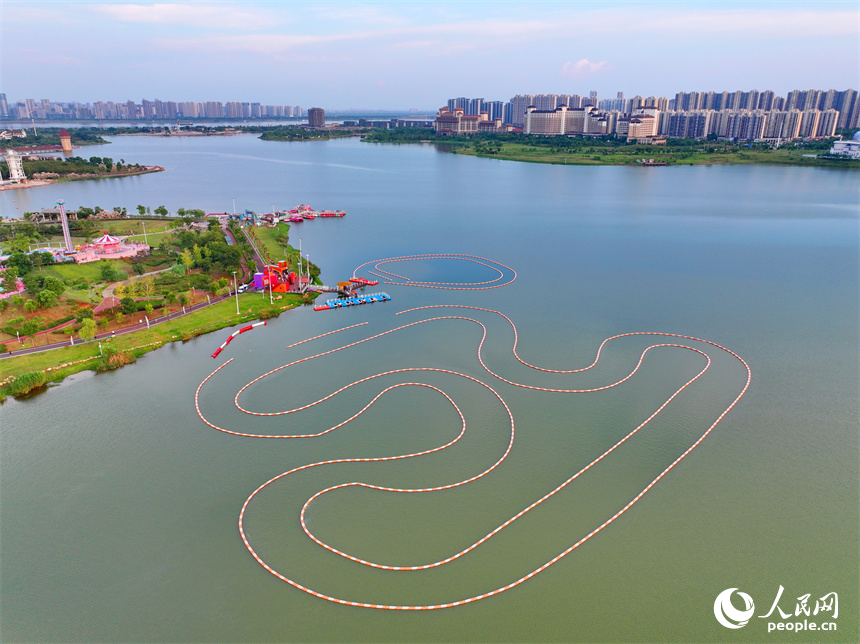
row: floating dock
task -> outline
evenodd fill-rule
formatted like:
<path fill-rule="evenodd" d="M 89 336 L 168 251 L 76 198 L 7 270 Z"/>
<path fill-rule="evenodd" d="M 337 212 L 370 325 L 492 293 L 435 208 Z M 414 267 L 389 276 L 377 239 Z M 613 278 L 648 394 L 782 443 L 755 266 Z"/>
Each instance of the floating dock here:
<path fill-rule="evenodd" d="M 320 311 L 347 307 L 352 306 L 385 301 L 392 299 L 387 293 L 378 293 L 368 294 L 348 298 L 330 299 L 320 304 L 314 306 L 314 311 Z"/>

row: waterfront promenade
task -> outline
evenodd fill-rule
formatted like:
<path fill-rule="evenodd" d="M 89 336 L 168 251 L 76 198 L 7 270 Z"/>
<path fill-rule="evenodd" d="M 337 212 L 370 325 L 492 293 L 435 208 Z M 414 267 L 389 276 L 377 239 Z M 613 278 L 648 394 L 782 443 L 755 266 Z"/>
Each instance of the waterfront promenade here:
<path fill-rule="evenodd" d="M 90 343 L 142 330 L 158 324 L 182 317 L 188 314 L 205 308 L 235 296 L 235 294 L 214 297 L 209 301 L 189 306 L 181 310 L 150 320 L 148 324 L 144 322 L 140 322 L 115 331 L 99 333 L 90 341 L 79 340 L 75 341 L 65 340 L 44 345 L 22 348 L 0 355 L 0 360 L 47 351 L 70 346 Z"/>

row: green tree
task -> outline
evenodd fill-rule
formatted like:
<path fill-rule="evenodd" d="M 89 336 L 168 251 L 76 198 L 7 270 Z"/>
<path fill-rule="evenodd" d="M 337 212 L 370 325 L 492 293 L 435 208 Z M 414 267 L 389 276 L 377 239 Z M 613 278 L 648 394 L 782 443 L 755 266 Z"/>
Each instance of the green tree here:
<path fill-rule="evenodd" d="M 118 274 L 117 276 L 117 272 L 113 267 L 107 260 L 102 260 L 99 267 L 100 272 L 101 280 L 105 282 L 110 282 L 117 281 L 122 278 Z"/>
<path fill-rule="evenodd" d="M 145 311 L 147 315 L 147 316 L 151 316 L 153 312 L 154 308 L 151 302 L 146 302 L 145 307 Z"/>
<path fill-rule="evenodd" d="M 39 326 L 38 322 L 35 320 L 28 320 L 23 323 L 21 329 L 23 335 L 33 338 L 35 334 L 38 330 Z"/>
<path fill-rule="evenodd" d="M 48 289 L 43 289 L 36 297 L 41 307 L 44 308 L 48 308 L 52 307 L 56 303 L 58 299 L 58 295 L 53 291 Z"/>
<path fill-rule="evenodd" d="M 17 291 L 17 285 L 18 271 L 17 267 L 11 267 L 1 273 L 2 279 L 0 284 L 5 292 L 13 292 Z"/>
<path fill-rule="evenodd" d="M 24 303 L 24 311 L 28 313 L 35 311 L 38 306 L 35 300 L 29 299 Z"/>
<path fill-rule="evenodd" d="M 138 263 L 133 264 L 132 267 L 133 272 L 137 275 L 142 275 L 145 273 L 145 269 L 144 265 L 138 262 Z"/>
<path fill-rule="evenodd" d="M 46 276 L 43 281 L 42 287 L 53 292 L 58 296 L 62 294 L 66 290 L 66 286 L 60 279 L 50 276 Z"/>
<path fill-rule="evenodd" d="M 77 312 L 76 319 L 82 322 L 87 319 L 93 319 L 94 317 L 93 309 L 89 307 L 78 308 Z"/>
<path fill-rule="evenodd" d="M 82 322 L 80 330 L 79 335 L 83 340 L 87 341 L 91 340 L 95 337 L 96 333 L 96 323 L 94 319 L 90 318 L 85 318 Z"/>
<path fill-rule="evenodd" d="M 136 207 L 136 208 L 140 216 L 141 215 L 142 216 L 146 214 L 147 208 L 144 206 L 140 204 L 139 203 Z"/>
<path fill-rule="evenodd" d="M 12 239 L 9 245 L 11 250 L 21 253 L 25 253 L 29 251 L 29 248 L 32 242 L 31 236 L 23 235 L 16 235 L 14 239 Z"/>
<path fill-rule="evenodd" d="M 168 215 L 168 211 L 166 207 L 163 205 L 158 206 L 160 207 L 155 208 L 154 212 L 158 215 L 162 217 L 166 217 Z"/>
<path fill-rule="evenodd" d="M 178 297 L 179 302 L 183 307 L 187 305 L 189 301 L 188 295 L 185 293 L 180 293 Z"/>
<path fill-rule="evenodd" d="M 129 314 L 133 314 L 137 311 L 137 307 L 136 303 L 134 299 L 130 297 L 125 297 L 120 300 L 120 304 L 122 308 L 123 313 Z"/>
<path fill-rule="evenodd" d="M 194 258 L 191 251 L 187 248 L 181 252 L 179 256 L 180 260 L 187 270 L 193 266 Z"/>

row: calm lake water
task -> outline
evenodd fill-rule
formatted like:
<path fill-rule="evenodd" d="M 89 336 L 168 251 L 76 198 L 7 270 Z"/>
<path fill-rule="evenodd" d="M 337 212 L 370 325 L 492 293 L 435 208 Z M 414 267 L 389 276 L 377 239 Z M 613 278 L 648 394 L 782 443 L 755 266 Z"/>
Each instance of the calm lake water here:
<path fill-rule="evenodd" d="M 302 203 L 348 211 L 345 219 L 304 222 L 290 231 L 330 283 L 349 278 L 356 266 L 373 259 L 427 253 L 459 253 L 489 258 L 517 270 L 517 280 L 503 288 L 475 291 L 380 285 L 393 301 L 342 311 L 294 310 L 239 338 L 221 356 L 234 360 L 200 389 L 200 408 L 211 422 L 236 431 L 271 434 L 315 434 L 353 415 L 390 384 L 423 382 L 448 392 L 467 420 L 465 437 L 446 450 L 407 460 L 322 466 L 280 479 L 255 497 L 244 522 L 253 546 L 270 567 L 320 593 L 362 602 L 415 605 L 451 602 L 506 586 L 547 562 L 613 516 L 701 436 L 744 387 L 747 373 L 737 360 L 707 344 L 635 335 L 611 341 L 595 369 L 568 376 L 530 370 L 512 357 L 512 327 L 494 312 L 436 308 L 394 315 L 414 307 L 451 304 L 502 311 L 517 325 L 520 357 L 544 368 L 569 371 L 590 365 L 603 338 L 630 332 L 666 332 L 711 340 L 741 355 L 753 370 L 750 390 L 705 440 L 623 516 L 550 568 L 509 591 L 465 606 L 424 612 L 393 612 L 336 605 L 286 585 L 255 562 L 241 540 L 236 524 L 243 502 L 259 485 L 294 467 L 329 459 L 383 457 L 432 449 L 457 437 L 461 421 L 449 402 L 431 388 L 414 386 L 392 389 L 355 422 L 315 439 L 271 440 L 224 435 L 201 422 L 193 405 L 196 387 L 223 361 L 209 357 L 230 330 L 163 348 L 112 374 L 80 374 L 30 400 L 9 400 L 0 407 L 0 527 L 2 639 L 9 642 L 370 641 L 770 641 L 765 616 L 783 585 L 779 608 L 794 615 L 799 596 L 838 593 L 837 631 L 787 635 L 795 641 L 857 641 L 858 627 L 858 174 L 833 170 L 769 167 L 594 168 L 533 165 L 457 156 L 426 146 L 382 146 L 347 140 L 306 143 L 264 142 L 245 136 L 178 139 L 117 137 L 91 154 L 165 166 L 165 173 L 0 193 L 0 213 L 8 217 L 65 200 L 68 206 L 201 208 L 207 211 L 284 209 Z M 508 380 L 546 388 L 580 389 L 605 386 L 628 374 L 647 345 L 666 342 L 686 343 L 711 355 L 711 368 L 638 434 L 557 495 L 469 554 L 445 566 L 415 573 L 370 569 L 319 549 L 300 530 L 299 511 L 311 494 L 352 480 L 399 488 L 443 486 L 472 477 L 498 461 L 509 443 L 510 419 L 498 398 L 474 380 L 435 371 L 393 374 L 363 383 L 308 411 L 267 418 L 238 413 L 232 398 L 246 382 L 280 365 L 438 315 L 474 318 L 488 328 L 482 355 L 488 367 Z M 357 557 L 390 565 L 422 565 L 457 553 L 573 475 L 656 411 L 671 394 L 706 366 L 702 354 L 670 347 L 649 351 L 636 375 L 619 387 L 588 394 L 551 393 L 512 386 L 486 372 L 476 357 L 482 329 L 472 321 L 447 319 L 418 325 L 278 372 L 243 392 L 239 403 L 265 413 L 302 406 L 359 379 L 390 370 L 420 367 L 449 370 L 479 379 L 505 399 L 517 431 L 509 457 L 490 474 L 468 485 L 429 494 L 398 494 L 353 487 L 327 493 L 308 510 L 307 522 L 318 538 Z M 424 260 L 383 266 L 396 274 L 435 282 L 482 282 L 499 276 L 486 265 L 453 260 Z M 727 630 L 713 616 L 716 596 L 737 587 L 755 600 L 755 615 L 743 629 Z M 291 348 L 294 342 L 363 322 L 367 324 Z"/>

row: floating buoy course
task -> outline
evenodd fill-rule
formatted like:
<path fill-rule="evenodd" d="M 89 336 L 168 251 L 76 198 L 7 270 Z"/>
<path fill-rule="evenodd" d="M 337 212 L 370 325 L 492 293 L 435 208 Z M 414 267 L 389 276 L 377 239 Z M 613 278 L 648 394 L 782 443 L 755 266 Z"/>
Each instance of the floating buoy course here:
<path fill-rule="evenodd" d="M 718 343 L 687 335 L 661 332 L 631 332 L 611 336 L 601 343 L 591 364 L 580 368 L 560 370 L 533 365 L 521 358 L 517 352 L 518 334 L 514 321 L 502 312 L 489 308 L 450 304 L 417 307 L 396 313 L 400 315 L 429 311 L 451 311 L 451 315 L 439 315 L 407 323 L 316 354 L 294 360 L 258 376 L 240 388 L 234 397 L 234 405 L 240 412 L 253 416 L 289 416 L 330 401 L 339 394 L 356 386 L 385 376 L 398 375 L 411 379 L 430 372 L 443 373 L 472 382 L 487 390 L 504 411 L 509 427 L 506 447 L 490 466 L 465 479 L 438 486 L 418 488 L 395 488 L 354 481 L 323 488 L 309 497 L 302 507 L 299 517 L 302 530 L 315 543 L 333 554 L 368 567 L 396 572 L 419 571 L 439 567 L 464 557 L 510 525 L 564 489 L 651 423 L 678 396 L 709 370 L 712 360 L 709 351 L 723 352 L 741 364 L 747 376 L 735 397 L 692 444 L 624 505 L 596 527 L 550 559 L 521 577 L 483 593 L 435 604 L 380 604 L 333 596 L 308 587 L 268 564 L 255 549 L 245 527 L 246 513 L 259 493 L 272 484 L 300 471 L 336 464 L 403 460 L 441 451 L 457 443 L 467 431 L 466 418 L 450 394 L 433 385 L 409 380 L 386 386 L 357 412 L 331 427 L 297 434 L 258 434 L 218 426 L 207 419 L 200 406 L 200 391 L 232 362 L 232 358 L 212 371 L 199 385 L 195 393 L 195 407 L 200 418 L 208 426 L 219 431 L 242 437 L 278 439 L 319 437 L 339 429 L 359 417 L 387 393 L 398 388 L 416 386 L 435 391 L 452 406 L 460 421 L 460 432 L 447 443 L 420 451 L 392 456 L 332 459 L 298 466 L 269 479 L 254 490 L 241 507 L 238 522 L 239 533 L 243 543 L 255 560 L 267 571 L 284 582 L 317 598 L 348 606 L 389 610 L 432 610 L 457 607 L 494 596 L 523 584 L 565 557 L 621 517 L 703 441 L 744 396 L 751 382 L 751 368 L 739 355 Z M 274 374 L 309 361 L 342 353 L 345 357 L 349 349 L 418 325 L 437 323 L 444 320 L 455 320 L 478 326 L 483 333 L 477 347 L 477 362 L 490 377 L 510 386 L 555 394 L 584 394 L 602 391 L 623 385 L 638 372 L 647 353 L 668 348 L 685 350 L 701 356 L 702 365 L 699 371 L 680 386 L 641 423 L 579 470 L 471 544 L 438 560 L 411 565 L 395 565 L 370 561 L 342 551 L 315 535 L 307 524 L 306 516 L 312 504 L 328 492 L 351 487 L 405 494 L 431 493 L 463 486 L 487 476 L 502 464 L 510 453 L 515 441 L 515 417 L 502 396 L 495 388 L 473 376 L 436 367 L 419 367 L 395 369 L 373 374 L 345 385 L 319 399 L 294 408 L 271 412 L 257 412 L 243 407 L 239 399 L 250 387 Z M 505 377 L 485 364 L 483 349 L 489 331 L 484 323 L 468 315 L 469 310 L 502 317 L 514 332 L 512 352 L 517 361 L 528 368 L 548 373 L 567 374 L 586 372 L 598 365 L 604 348 L 611 342 L 632 336 L 653 337 L 655 342 L 641 351 L 638 361 L 628 374 L 612 383 L 596 387 L 575 389 L 543 387 Z M 370 265 L 375 275 L 393 285 L 460 290 L 482 290 L 509 285 L 517 278 L 514 270 L 495 261 L 469 255 L 432 254 L 395 257 L 368 262 L 356 268 L 356 272 Z M 416 281 L 383 268 L 388 264 L 400 262 L 448 260 L 452 259 L 477 263 L 495 272 L 496 278 L 485 282 L 455 283 Z M 287 349 L 368 324 L 359 323 L 291 344 Z M 236 332 L 216 353 L 213 358 L 238 334 L 251 327 Z"/>
<path fill-rule="evenodd" d="M 266 321 L 261 321 L 244 327 L 232 333 L 218 349 L 212 354 L 211 358 L 217 358 L 219 354 L 223 351 L 226 346 L 230 344 L 234 338 L 241 334 L 251 330 L 256 327 L 262 326 L 266 326 Z"/>

